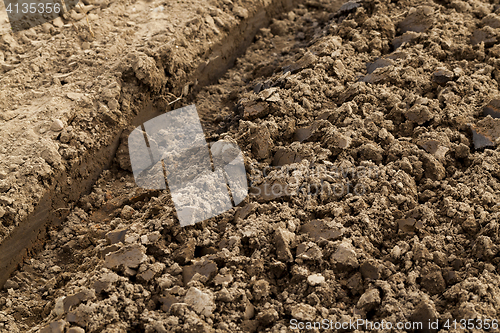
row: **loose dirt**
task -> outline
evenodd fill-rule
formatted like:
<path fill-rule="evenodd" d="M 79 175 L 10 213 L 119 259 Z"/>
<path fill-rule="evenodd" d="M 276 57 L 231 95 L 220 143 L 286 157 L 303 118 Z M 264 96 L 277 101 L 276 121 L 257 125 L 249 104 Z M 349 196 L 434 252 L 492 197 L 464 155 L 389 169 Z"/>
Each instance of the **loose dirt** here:
<path fill-rule="evenodd" d="M 79 200 L 61 225 L 49 228 L 43 250 L 25 260 L 21 268 L 11 276 L 0 295 L 0 330 L 7 332 L 125 332 L 294 332 L 292 323 L 328 320 L 333 325 L 365 319 L 375 323 L 392 322 L 393 330 L 357 326 L 358 332 L 461 332 L 460 319 L 475 323 L 466 330 L 480 332 L 486 319 L 498 321 L 500 293 L 498 231 L 500 208 L 498 90 L 500 75 L 500 6 L 484 1 L 452 1 L 420 2 L 410 0 L 350 2 L 310 1 L 275 18 L 269 27 L 261 29 L 251 46 L 219 82 L 173 104 L 173 108 L 195 103 L 209 142 L 221 139 L 237 143 L 243 152 L 251 193 L 239 207 L 193 226 L 180 227 L 169 191 L 138 189 L 130 169 L 125 133 L 110 169 L 103 172 L 90 193 Z M 62 149 L 84 149 L 93 127 L 89 118 L 89 127 L 70 131 L 55 120 L 49 127 L 70 138 Z M 154 96 L 156 83 L 164 75 L 145 65 L 135 68 L 135 77 L 148 82 L 148 96 Z M 50 166 L 72 157 L 59 152 L 61 161 L 48 153 Z M 398 323 L 414 325 L 421 322 L 423 329 L 396 329 Z M 237 15 L 246 15 L 234 3 L 224 2 Z M 152 98 L 158 113 L 165 109 L 166 103 Z M 112 105 L 114 82 L 107 82 Z M 14 106 L 4 105 L 3 115 L 9 115 Z M 119 111 L 127 104 L 121 100 L 114 110 Z M 24 86 L 10 77 L 9 85 Z M 21 164 L 21 160 L 12 160 L 6 166 Z M 129 100 L 137 96 L 128 90 Z M 4 208 L 6 217 L 14 215 Z M 436 321 L 438 328 L 427 326 Z"/>

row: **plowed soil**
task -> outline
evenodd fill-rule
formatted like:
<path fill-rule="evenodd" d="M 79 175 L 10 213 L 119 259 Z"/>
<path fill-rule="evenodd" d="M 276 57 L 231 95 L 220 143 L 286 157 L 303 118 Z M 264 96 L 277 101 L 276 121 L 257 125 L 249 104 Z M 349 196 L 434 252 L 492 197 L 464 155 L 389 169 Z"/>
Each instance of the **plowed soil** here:
<path fill-rule="evenodd" d="M 244 155 L 251 195 L 240 205 L 216 217 L 188 227 L 180 227 L 169 191 L 148 191 L 135 186 L 124 135 L 111 169 L 104 172 L 89 194 L 80 199 L 62 225 L 51 227 L 43 250 L 25 261 L 0 294 L 0 332 L 153 332 L 287 332 L 319 322 L 312 331 L 355 331 L 349 324 L 358 320 L 392 324 L 392 328 L 365 325 L 356 326 L 357 332 L 480 332 L 494 329 L 500 318 L 499 236 L 500 198 L 498 91 L 500 76 L 500 6 L 489 1 L 369 1 L 340 4 L 321 0 L 308 2 L 274 19 L 269 28 L 261 29 L 252 45 L 218 83 L 202 89 L 195 97 L 178 100 L 174 107 L 196 104 L 208 141 L 225 140 L 237 143 Z M 84 142 L 68 140 L 66 151 L 83 148 Z M 0 101 L 3 118 L 12 111 Z M 122 34 L 134 27 L 122 27 Z"/>

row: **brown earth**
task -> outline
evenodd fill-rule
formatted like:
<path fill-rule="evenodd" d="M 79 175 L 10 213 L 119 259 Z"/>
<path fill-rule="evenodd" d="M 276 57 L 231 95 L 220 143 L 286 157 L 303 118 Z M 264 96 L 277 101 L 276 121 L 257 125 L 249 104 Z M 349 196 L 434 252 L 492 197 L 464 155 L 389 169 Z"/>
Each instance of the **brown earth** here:
<path fill-rule="evenodd" d="M 374 322 L 423 323 L 422 332 L 481 332 L 486 319 L 498 321 L 500 293 L 498 231 L 500 184 L 497 117 L 500 71 L 500 6 L 484 1 L 418 1 L 352 1 L 341 8 L 329 1 L 308 1 L 292 11 L 276 16 L 269 28 L 262 28 L 251 46 L 219 82 L 175 103 L 174 108 L 194 103 L 201 116 L 208 142 L 222 139 L 237 142 L 244 154 L 251 195 L 237 208 L 193 226 L 180 228 L 169 191 L 146 191 L 135 186 L 124 135 L 110 170 L 104 171 L 90 193 L 74 204 L 64 222 L 49 229 L 43 250 L 26 259 L 20 269 L 11 276 L 0 296 L 0 331 L 84 332 L 294 332 L 292 323 L 328 320 L 335 324 L 364 319 Z M 38 178 L 50 183 L 52 167 L 72 160 L 64 151 L 88 149 L 85 140 L 107 137 L 76 109 L 75 135 L 63 129 L 70 139 L 59 147 L 60 161 L 48 153 L 32 171 L 49 170 Z M 122 81 L 146 80 L 143 95 L 122 88 L 116 104 L 111 95 L 104 107 L 124 114 L 128 98 L 140 96 L 160 110 L 166 109 L 154 82 L 161 79 L 156 67 L 142 66 Z M 6 74 L 2 117 L 18 116 L 28 76 L 13 75 Z M 16 176 L 1 198 L 5 213 L 1 224 L 16 223 L 17 206 L 7 200 L 31 190 L 35 195 L 39 190 Z M 32 162 L 11 159 L 5 165 L 4 177 Z M 358 332 L 412 332 L 408 329 L 384 330 L 358 326 Z M 245 16 L 231 1 L 223 1 L 221 9 Z M 81 79 L 58 86 L 87 82 L 92 73 L 81 72 Z M 472 320 L 474 328 L 460 329 L 460 320 Z M 6 118 L 4 125 L 18 132 L 23 129 Z M 64 136 L 48 134 L 46 146 Z M 106 82 L 104 95 L 113 93 L 113 83 Z M 428 322 L 438 322 L 438 329 L 428 328 Z M 103 56 L 102 67 L 111 62 Z M 8 51 L 11 60 L 18 53 Z M 14 134 L 1 140 L 13 140 Z M 36 89 L 43 86 L 41 77 Z"/>
<path fill-rule="evenodd" d="M 17 264 L 26 257 L 26 251 L 42 246 L 46 225 L 61 224 L 83 192 L 88 192 L 103 170 L 109 167 L 123 131 L 130 125 L 140 123 L 175 106 L 181 100 L 221 76 L 252 41 L 252 36 L 277 13 L 293 6 L 294 0 L 274 0 L 269 2 L 251 1 L 234 5 L 230 3 L 204 3 L 205 8 L 193 3 L 177 2 L 164 6 L 160 3 L 151 2 L 87 4 L 76 23 L 71 12 L 64 15 L 68 24 L 59 26 L 57 21 L 13 35 L 2 35 L 3 87 L 1 105 L 3 109 L 0 135 L 4 144 L 0 168 L 1 187 L 0 270 L 0 286 L 4 283 Z"/>

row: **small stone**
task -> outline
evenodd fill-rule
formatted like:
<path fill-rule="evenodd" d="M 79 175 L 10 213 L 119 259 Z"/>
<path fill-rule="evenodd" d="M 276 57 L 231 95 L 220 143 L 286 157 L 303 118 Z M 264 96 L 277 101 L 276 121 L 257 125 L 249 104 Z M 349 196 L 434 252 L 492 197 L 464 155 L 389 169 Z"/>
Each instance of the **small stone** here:
<path fill-rule="evenodd" d="M 114 282 L 118 281 L 119 277 L 116 273 L 112 272 L 108 272 L 110 273 L 105 273 L 101 275 L 101 276 L 98 280 L 94 282 L 93 287 L 97 294 L 104 290 L 105 292 Z"/>
<path fill-rule="evenodd" d="M 303 243 L 299 244 L 297 248 L 296 257 L 297 259 L 308 260 L 320 260 L 322 257 L 322 251 L 318 246 L 318 245 L 312 242 L 307 242 L 309 243 Z"/>
<path fill-rule="evenodd" d="M 350 0 L 346 2 L 340 7 L 340 8 L 337 13 L 337 15 L 345 15 L 351 12 L 354 12 L 358 7 L 362 6 L 362 5 L 359 0 Z"/>
<path fill-rule="evenodd" d="M 393 48 L 396 50 L 398 48 L 402 45 L 406 43 L 409 43 L 420 36 L 420 34 L 415 32 L 410 32 L 412 31 L 408 32 L 407 32 L 400 36 L 394 38 L 392 41 Z"/>
<path fill-rule="evenodd" d="M 64 128 L 64 124 L 61 120 L 57 119 L 55 119 L 52 123 L 50 129 L 51 131 L 55 132 L 59 132 L 63 130 Z"/>
<path fill-rule="evenodd" d="M 337 249 L 331 258 L 332 263 L 340 270 L 349 269 L 355 268 L 359 266 L 356 253 L 352 247 L 349 243 L 344 242 L 339 245 Z"/>
<path fill-rule="evenodd" d="M 271 102 L 272 102 L 276 103 L 282 100 L 279 94 L 278 93 L 274 93 L 274 94 L 270 96 L 270 97 L 266 99 L 266 101 Z"/>
<path fill-rule="evenodd" d="M 442 145 L 440 141 L 431 139 L 424 139 L 419 142 L 419 146 L 423 148 L 427 152 L 433 155 L 440 160 L 444 159 L 446 154 L 449 149 Z"/>
<path fill-rule="evenodd" d="M 376 163 L 380 163 L 383 159 L 383 155 L 384 151 L 380 146 L 370 143 L 365 144 L 358 148 L 360 149 L 359 150 L 361 159 L 366 160 L 370 160 Z"/>
<path fill-rule="evenodd" d="M 376 261 L 365 261 L 360 267 L 360 271 L 363 276 L 365 279 L 378 280 L 380 277 L 380 270 L 378 265 Z"/>
<path fill-rule="evenodd" d="M 465 158 L 469 157 L 470 153 L 470 148 L 466 144 L 462 143 L 455 148 L 455 156 L 458 158 Z"/>
<path fill-rule="evenodd" d="M 496 29 L 500 28 L 500 16 L 497 15 L 492 13 L 488 15 L 482 19 L 481 24 L 484 26 L 489 26 L 495 29 Z"/>
<path fill-rule="evenodd" d="M 85 333 L 85 330 L 83 328 L 77 327 L 72 327 L 67 330 L 67 333 Z"/>
<path fill-rule="evenodd" d="M 96 7 L 93 5 L 88 4 L 90 5 L 85 5 L 79 8 L 85 13 L 87 13 Z M 87 2 L 86 0 L 85 2 Z"/>
<path fill-rule="evenodd" d="M 228 290 L 224 287 L 221 290 L 216 292 L 215 295 L 217 301 L 227 302 L 231 302 L 234 301 L 234 298 Z"/>
<path fill-rule="evenodd" d="M 52 322 L 49 326 L 51 330 L 51 333 L 64 333 L 64 328 L 66 324 L 67 323 L 63 320 L 58 320 L 60 321 Z"/>
<path fill-rule="evenodd" d="M 109 232 L 105 235 L 106 241 L 107 239 L 108 244 L 113 244 L 121 242 L 123 243 L 125 239 L 126 234 L 128 230 L 128 228 L 123 228 L 125 229 L 117 229 Z"/>
<path fill-rule="evenodd" d="M 46 22 L 41 25 L 41 26 L 44 33 L 50 33 L 50 29 L 54 27 L 48 22 Z"/>
<path fill-rule="evenodd" d="M 369 83 L 373 84 L 381 82 L 387 79 L 388 77 L 388 73 L 389 72 L 386 71 L 382 72 L 372 73 L 365 76 L 361 79 L 361 82 Z"/>
<path fill-rule="evenodd" d="M 154 232 L 147 235 L 148 240 L 150 243 L 154 243 L 160 239 L 161 235 L 159 232 Z"/>
<path fill-rule="evenodd" d="M 408 110 L 404 112 L 405 117 L 410 121 L 419 124 L 417 125 L 421 125 L 429 121 L 434 118 L 428 107 L 424 105 L 417 104 L 413 106 Z"/>
<path fill-rule="evenodd" d="M 205 21 L 212 30 L 217 34 L 221 33 L 217 27 L 217 26 L 213 17 L 209 15 L 205 16 Z"/>
<path fill-rule="evenodd" d="M 258 127 L 250 129 L 250 140 L 252 147 L 252 152 L 255 157 L 256 158 L 261 160 L 271 157 L 271 151 L 273 147 L 273 142 L 271 139 L 269 131 L 266 126 Z"/>
<path fill-rule="evenodd" d="M 57 299 L 55 302 L 54 309 L 53 307 L 52 313 L 56 315 L 56 316 L 60 316 L 64 314 L 64 305 L 63 303 L 65 298 L 66 297 L 62 296 L 58 298 Z"/>
<path fill-rule="evenodd" d="M 350 147 L 352 141 L 350 137 L 339 132 L 335 131 L 332 135 L 325 140 L 326 145 L 330 150 L 334 156 L 336 156 Z"/>
<path fill-rule="evenodd" d="M 500 99 L 496 99 L 489 102 L 483 109 L 483 115 L 486 116 L 490 115 L 493 118 L 500 118 Z"/>
<path fill-rule="evenodd" d="M 433 82 L 434 82 L 440 85 L 444 85 L 448 82 L 452 80 L 454 76 L 454 73 L 451 71 L 445 69 L 441 69 L 434 72 L 432 78 Z"/>
<path fill-rule="evenodd" d="M 307 266 L 299 265 L 294 265 L 291 270 L 290 272 L 292 276 L 291 283 L 294 284 L 298 283 L 302 283 L 307 280 L 307 277 L 311 274 Z"/>
<path fill-rule="evenodd" d="M 161 309 L 165 312 L 168 313 L 173 304 L 179 303 L 180 301 L 176 296 L 169 294 L 168 294 L 163 297 L 160 297 L 159 300 L 162 305 Z"/>
<path fill-rule="evenodd" d="M 491 140 L 491 139 L 477 131 L 471 125 L 471 130 L 473 137 L 473 139 L 474 149 L 477 150 L 488 147 L 494 147 L 495 145 Z"/>
<path fill-rule="evenodd" d="M 262 311 L 258 313 L 256 319 L 261 326 L 268 326 L 277 321 L 279 317 L 278 312 L 273 308 L 269 309 L 267 309 Z"/>
<path fill-rule="evenodd" d="M 68 312 L 71 308 L 72 307 L 76 306 L 81 303 L 81 302 L 86 300 L 91 299 L 95 296 L 94 292 L 88 289 L 84 289 L 86 290 L 76 293 L 78 294 L 71 295 L 65 298 L 63 302 L 64 310 L 66 312 Z"/>
<path fill-rule="evenodd" d="M 244 312 L 243 317 L 245 320 L 248 320 L 254 317 L 255 313 L 255 308 L 251 302 L 247 299 L 245 303 L 245 308 Z M 263 322 L 267 322 L 268 321 L 264 318 Z M 275 319 L 279 318 L 276 315 Z M 260 318 L 257 319 L 261 319 L 261 316 Z M 273 310 L 275 309 L 270 309 Z"/>
<path fill-rule="evenodd" d="M 318 137 L 324 134 L 320 131 L 320 130 L 326 126 L 329 126 L 330 124 L 324 120 L 319 119 L 315 121 L 310 125 L 310 126 L 302 128 L 297 129 L 294 134 L 294 140 L 297 141 L 302 142 L 307 141 L 312 142 L 317 141 Z"/>
<path fill-rule="evenodd" d="M 398 224 L 398 229 L 405 233 L 412 233 L 416 232 L 417 229 L 422 227 L 422 223 L 413 218 L 409 218 L 405 219 L 399 219 L 396 221 Z"/>
<path fill-rule="evenodd" d="M 264 83 L 260 82 L 255 85 L 253 90 L 255 94 L 257 94 L 261 91 L 263 84 Z"/>
<path fill-rule="evenodd" d="M 250 203 L 242 207 L 240 207 L 235 214 L 234 219 L 235 220 L 242 219 L 242 220 L 246 218 L 251 212 L 255 206 L 255 204 L 254 203 Z"/>
<path fill-rule="evenodd" d="M 268 297 L 269 296 L 270 288 L 269 283 L 265 280 L 261 279 L 261 280 L 256 281 L 253 286 L 253 291 L 254 291 L 253 295 L 256 300 L 260 300 Z"/>
<path fill-rule="evenodd" d="M 300 303 L 291 307 L 291 316 L 296 319 L 303 321 L 312 321 L 315 317 L 316 319 L 316 309 L 310 305 L 304 303 Z"/>
<path fill-rule="evenodd" d="M 367 73 L 369 74 L 373 73 L 376 69 L 391 66 L 395 63 L 392 60 L 383 58 L 379 58 L 373 62 L 370 62 L 366 64 L 367 69 Z"/>
<path fill-rule="evenodd" d="M 398 25 L 399 30 L 400 28 L 401 33 L 405 33 L 410 31 L 417 32 L 423 32 L 427 30 L 432 26 L 434 22 L 433 11 L 432 7 L 426 6 L 419 6 L 412 12 L 411 10 L 409 15 L 402 21 Z"/>
<path fill-rule="evenodd" d="M 110 253 L 106 255 L 105 262 L 105 267 L 110 268 L 116 269 L 120 267 L 136 268 L 143 262 L 148 259 L 145 253 L 145 249 L 142 245 L 134 244 L 132 245 L 126 246 L 115 252 Z"/>
<path fill-rule="evenodd" d="M 19 288 L 19 284 L 18 283 L 14 281 L 9 279 L 9 280 L 6 281 L 4 285 L 4 289 L 17 289 Z"/>
<path fill-rule="evenodd" d="M 360 297 L 360 298 L 356 306 L 359 309 L 365 312 L 365 313 L 370 311 L 375 308 L 375 307 L 381 303 L 380 293 L 378 289 L 371 289 L 367 291 Z"/>
<path fill-rule="evenodd" d="M 106 109 L 102 108 L 100 110 L 102 119 L 108 124 L 113 126 L 114 125 L 118 124 L 119 120 L 119 111 L 110 111 L 106 106 Z"/>
<path fill-rule="evenodd" d="M 296 62 L 292 64 L 285 66 L 282 68 L 284 73 L 291 72 L 291 74 L 293 74 L 314 64 L 317 60 L 317 56 L 316 56 L 309 51 L 308 51 Z"/>
<path fill-rule="evenodd" d="M 283 166 L 289 164 L 295 163 L 299 163 L 303 159 L 301 155 L 293 151 L 286 148 L 279 148 L 274 155 L 272 165 L 275 166 Z"/>
<path fill-rule="evenodd" d="M 194 254 L 196 242 L 194 239 L 190 239 L 180 247 L 173 253 L 173 260 L 178 263 L 182 265 L 183 265 L 189 262 L 194 256 Z"/>
<path fill-rule="evenodd" d="M 312 125 L 307 127 L 298 129 L 295 131 L 294 138 L 295 141 L 304 142 L 304 141 L 310 139 L 314 132 L 313 126 Z"/>
<path fill-rule="evenodd" d="M 242 104 L 243 110 L 243 116 L 245 120 L 253 120 L 253 119 L 262 117 L 266 116 L 269 112 L 270 111 L 267 103 L 263 102 L 250 102 Z"/>
<path fill-rule="evenodd" d="M 259 98 L 259 99 L 264 100 L 268 99 L 271 95 L 279 89 L 280 88 L 275 87 L 271 88 L 268 87 L 266 90 L 266 87 L 267 81 L 264 85 L 263 90 L 258 94 Z"/>
<path fill-rule="evenodd" d="M 489 117 L 485 117 L 475 125 L 469 125 L 473 135 L 473 141 L 475 150 L 481 149 L 487 147 L 494 147 L 497 139 L 500 138 L 500 119 L 496 118 Z"/>
<path fill-rule="evenodd" d="M 485 47 L 490 47 L 494 45 L 497 41 L 497 38 L 486 31 L 481 29 L 476 29 L 473 33 L 470 38 L 470 43 L 473 45 L 477 45 L 483 42 Z"/>
<path fill-rule="evenodd" d="M 165 264 L 157 262 L 149 266 L 149 268 L 144 271 L 143 271 L 137 275 L 138 278 L 142 280 L 147 282 L 154 278 L 154 277 L 158 275 L 164 270 L 165 266 Z"/>
<path fill-rule="evenodd" d="M 249 18 L 248 17 L 248 10 L 245 8 L 236 5 L 236 6 L 233 7 L 233 13 L 239 17 L 243 19 Z"/>
<path fill-rule="evenodd" d="M 442 164 L 433 156 L 429 154 L 424 154 L 422 158 L 423 166 L 423 167 L 425 171 L 425 176 L 433 180 L 442 180 L 446 175 L 446 170 Z"/>
<path fill-rule="evenodd" d="M 310 284 L 308 285 L 314 286 L 322 284 L 325 282 L 325 278 L 320 274 L 315 274 L 308 276 L 307 281 Z"/>
<path fill-rule="evenodd" d="M 232 275 L 222 275 L 218 274 L 213 280 L 214 284 L 217 285 L 222 285 L 223 287 L 227 287 L 233 280 L 233 279 Z"/>
<path fill-rule="evenodd" d="M 131 207 L 129 205 L 125 205 L 120 214 L 120 217 L 127 220 L 131 219 L 135 212 L 135 210 Z"/>
<path fill-rule="evenodd" d="M 294 260 L 289 247 L 290 243 L 295 239 L 295 234 L 292 233 L 282 228 L 277 228 L 275 232 L 274 243 L 276 248 L 276 252 L 278 260 L 286 262 L 290 262 Z"/>
<path fill-rule="evenodd" d="M 429 251 L 426 246 L 422 243 L 417 243 L 414 245 L 413 252 L 413 259 L 415 262 L 428 261 L 432 260 L 433 256 Z"/>
<path fill-rule="evenodd" d="M 59 17 L 59 16 L 55 18 L 52 22 L 52 23 L 55 27 L 59 27 L 60 28 L 64 26 L 64 23 L 61 17 Z"/>
<path fill-rule="evenodd" d="M 182 273 L 184 285 L 187 285 L 191 281 L 195 274 L 198 274 L 205 277 L 209 280 L 213 278 L 217 273 L 218 269 L 216 263 L 211 260 L 203 260 L 195 263 L 189 266 L 185 266 Z"/>
<path fill-rule="evenodd" d="M 195 287 L 191 287 L 186 294 L 184 298 L 184 302 L 191 306 L 195 312 L 196 312 L 207 317 L 211 315 L 215 308 L 214 298 L 211 292 L 207 293 L 203 292 Z"/>
<path fill-rule="evenodd" d="M 447 265 L 448 261 L 448 257 L 443 253 L 439 251 L 435 251 L 431 254 L 433 255 L 433 260 L 438 266 L 443 267 Z"/>
<path fill-rule="evenodd" d="M 472 253 L 477 259 L 482 260 L 491 260 L 495 256 L 498 251 L 498 247 L 494 244 L 490 237 L 482 235 L 478 236 L 474 245 L 472 248 Z"/>
<path fill-rule="evenodd" d="M 58 149 L 57 145 L 53 144 L 48 144 L 40 153 L 40 157 L 44 159 L 47 163 L 53 167 L 57 168 L 61 165 L 62 159 L 62 158 L 58 150 Z"/>
<path fill-rule="evenodd" d="M 358 272 L 348 279 L 347 284 L 346 286 L 350 289 L 353 294 L 360 294 L 363 290 L 363 285 L 362 274 Z"/>
<path fill-rule="evenodd" d="M 105 256 L 109 253 L 114 252 L 120 249 L 120 246 L 113 244 L 114 245 L 107 246 L 103 248 L 100 250 L 100 254 L 101 258 L 105 258 Z"/>

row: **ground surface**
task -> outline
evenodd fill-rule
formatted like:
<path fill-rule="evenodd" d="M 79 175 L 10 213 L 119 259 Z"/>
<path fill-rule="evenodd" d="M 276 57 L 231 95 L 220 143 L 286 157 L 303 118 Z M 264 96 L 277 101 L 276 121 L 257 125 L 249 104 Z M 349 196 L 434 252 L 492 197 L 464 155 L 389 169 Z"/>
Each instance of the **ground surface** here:
<path fill-rule="evenodd" d="M 500 71 L 500 8 L 488 2 L 441 1 L 424 3 L 417 1 L 367 1 L 361 6 L 351 3 L 342 10 L 329 1 L 311 1 L 277 18 L 268 29 L 262 29 L 246 53 L 223 78 L 191 99 L 181 100 L 175 107 L 195 103 L 209 141 L 224 139 L 237 142 L 244 154 L 251 194 L 242 205 L 215 218 L 181 229 L 168 191 L 145 191 L 135 186 L 124 144 L 119 148 L 111 170 L 104 172 L 92 191 L 76 204 L 63 224 L 50 230 L 44 250 L 31 258 L 10 278 L 0 296 L 0 330 L 7 332 L 28 331 L 63 332 L 64 328 L 88 332 L 206 332 L 291 331 L 291 319 L 303 322 L 328 319 L 334 324 L 360 319 L 393 324 L 423 322 L 423 332 L 481 332 L 486 319 L 499 320 L 500 289 L 498 245 L 499 193 L 498 106 Z M 11 91 L 3 88 L 0 93 L 21 99 L 20 90 L 32 81 L 8 75 Z M 81 149 L 86 140 L 69 140 L 63 149 Z M 13 105 L 3 105 L 2 118 L 16 113 Z M 473 319 L 474 328 L 460 329 L 461 320 Z M 231 1 L 224 1 L 224 10 L 233 11 Z M 427 329 L 429 321 L 438 323 L 439 329 Z M 91 137 L 91 126 L 78 132 Z M 6 60 L 15 57 L 15 52 L 6 51 Z M 135 28 L 122 26 L 121 34 Z M 74 36 L 59 42 L 75 42 Z"/>

